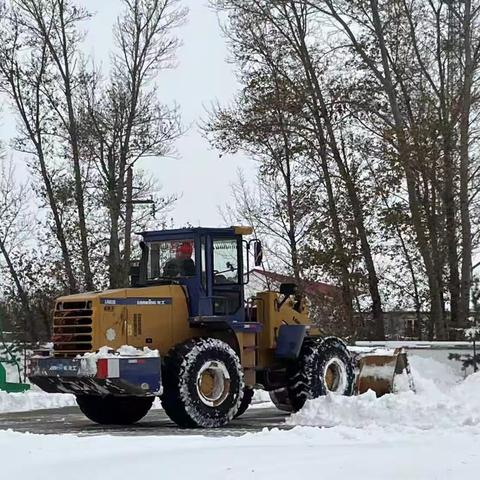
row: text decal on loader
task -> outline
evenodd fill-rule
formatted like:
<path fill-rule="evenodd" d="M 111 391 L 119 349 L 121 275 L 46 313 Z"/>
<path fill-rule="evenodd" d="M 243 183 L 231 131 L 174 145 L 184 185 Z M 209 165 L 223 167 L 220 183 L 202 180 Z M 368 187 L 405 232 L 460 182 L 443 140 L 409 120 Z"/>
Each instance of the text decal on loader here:
<path fill-rule="evenodd" d="M 112 298 L 102 298 L 100 301 L 101 304 L 106 305 L 150 305 L 155 306 L 162 305 L 169 305 L 173 302 L 171 298 L 120 298 L 116 299 Z"/>

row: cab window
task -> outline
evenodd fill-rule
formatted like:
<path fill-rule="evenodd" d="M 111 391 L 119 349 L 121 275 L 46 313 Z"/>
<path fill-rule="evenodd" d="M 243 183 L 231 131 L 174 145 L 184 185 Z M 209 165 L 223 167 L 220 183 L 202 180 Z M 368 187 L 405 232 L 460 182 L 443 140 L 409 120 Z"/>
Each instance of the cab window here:
<path fill-rule="evenodd" d="M 238 243 L 236 239 L 213 239 L 213 266 L 214 284 L 238 284 L 239 280 L 239 273 L 238 269 L 239 265 L 238 250 Z"/>
<path fill-rule="evenodd" d="M 152 242 L 148 244 L 150 254 L 147 269 L 147 280 L 169 279 L 181 277 L 190 277 L 195 275 L 195 264 L 194 260 L 195 256 L 194 245 L 193 239 L 185 239 L 187 240 Z"/>

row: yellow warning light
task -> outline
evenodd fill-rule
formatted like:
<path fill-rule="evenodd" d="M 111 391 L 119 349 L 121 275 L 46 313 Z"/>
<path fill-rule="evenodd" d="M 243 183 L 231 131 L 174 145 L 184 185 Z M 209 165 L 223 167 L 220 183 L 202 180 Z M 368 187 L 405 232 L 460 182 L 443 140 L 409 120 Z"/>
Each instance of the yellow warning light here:
<path fill-rule="evenodd" d="M 235 226 L 231 228 L 233 228 L 236 235 L 251 235 L 253 232 L 253 228 L 248 226 Z"/>

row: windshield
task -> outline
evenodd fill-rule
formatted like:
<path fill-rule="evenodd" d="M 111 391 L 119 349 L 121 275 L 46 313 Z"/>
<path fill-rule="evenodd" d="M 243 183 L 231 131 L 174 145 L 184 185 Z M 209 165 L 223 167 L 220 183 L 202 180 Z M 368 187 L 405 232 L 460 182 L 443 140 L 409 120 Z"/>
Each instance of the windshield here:
<path fill-rule="evenodd" d="M 237 239 L 213 239 L 213 254 L 214 276 L 214 284 L 225 284 L 238 283 L 239 279 L 238 268 L 239 259 L 238 258 L 238 246 Z"/>
<path fill-rule="evenodd" d="M 182 240 L 151 242 L 147 244 L 149 249 L 149 256 L 147 268 L 147 280 L 169 279 L 174 278 L 190 277 L 195 275 L 195 260 L 194 242 L 192 239 Z"/>

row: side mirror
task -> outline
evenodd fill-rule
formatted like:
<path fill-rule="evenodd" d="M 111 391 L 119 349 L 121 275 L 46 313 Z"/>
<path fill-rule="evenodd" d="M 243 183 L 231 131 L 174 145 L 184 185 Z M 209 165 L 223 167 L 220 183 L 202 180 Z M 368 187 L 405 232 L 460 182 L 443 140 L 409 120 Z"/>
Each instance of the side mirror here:
<path fill-rule="evenodd" d="M 149 248 L 145 242 L 141 241 L 140 246 L 142 253 L 141 258 L 139 264 L 139 268 L 138 281 L 139 285 L 146 285 L 147 281 L 147 271 L 149 252 Z"/>
<path fill-rule="evenodd" d="M 135 287 L 139 286 L 140 282 L 140 268 L 138 262 L 132 262 L 130 266 L 129 274 L 130 278 L 130 283 L 131 287 Z"/>
<path fill-rule="evenodd" d="M 256 240 L 254 244 L 254 265 L 258 267 L 262 265 L 263 259 L 263 248 L 260 240 Z"/>
<path fill-rule="evenodd" d="M 291 296 L 296 294 L 298 290 L 297 285 L 292 283 L 282 283 L 280 286 L 280 294 L 284 296 Z"/>

